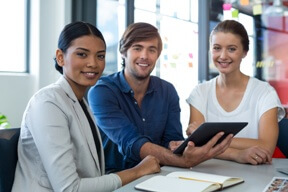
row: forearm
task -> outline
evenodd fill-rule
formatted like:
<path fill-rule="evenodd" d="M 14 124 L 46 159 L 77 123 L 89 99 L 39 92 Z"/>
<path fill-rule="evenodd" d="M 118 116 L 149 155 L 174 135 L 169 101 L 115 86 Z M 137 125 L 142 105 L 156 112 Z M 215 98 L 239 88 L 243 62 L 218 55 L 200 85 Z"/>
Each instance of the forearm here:
<path fill-rule="evenodd" d="M 240 138 L 233 138 L 232 142 L 230 146 L 232 148 L 238 149 L 241 150 L 249 148 L 255 146 L 257 146 L 267 150 L 272 154 L 274 152 L 277 140 L 276 138 L 271 138 L 268 140 L 262 139 L 258 139 Z"/>
<path fill-rule="evenodd" d="M 240 154 L 240 150 L 238 149 L 232 148 L 230 147 L 225 150 L 227 151 L 225 151 L 219 155 L 217 156 L 216 157 L 216 158 L 221 159 L 235 161 L 237 161 L 238 154 Z"/>
<path fill-rule="evenodd" d="M 117 174 L 120 178 L 122 182 L 122 186 L 123 186 L 133 181 L 134 180 L 138 179 L 138 178 L 142 176 L 140 175 L 139 171 L 135 170 L 137 168 L 130 168 L 132 169 L 128 169 L 123 171 L 118 172 Z"/>
<path fill-rule="evenodd" d="M 136 179 L 145 175 L 150 174 L 157 172 L 160 172 L 161 168 L 160 170 L 159 160 L 156 158 L 150 155 L 146 157 L 141 161 L 141 162 L 134 167 L 117 173 L 120 178 L 122 182 L 122 185 L 124 185 Z"/>
<path fill-rule="evenodd" d="M 175 155 L 172 151 L 161 146 L 154 144 L 150 142 L 146 142 L 141 148 L 140 151 L 140 155 L 141 159 L 142 159 L 149 155 L 152 155 L 159 159 L 161 165 L 166 165 L 182 167 L 187 167 L 183 161 L 180 156 Z"/>

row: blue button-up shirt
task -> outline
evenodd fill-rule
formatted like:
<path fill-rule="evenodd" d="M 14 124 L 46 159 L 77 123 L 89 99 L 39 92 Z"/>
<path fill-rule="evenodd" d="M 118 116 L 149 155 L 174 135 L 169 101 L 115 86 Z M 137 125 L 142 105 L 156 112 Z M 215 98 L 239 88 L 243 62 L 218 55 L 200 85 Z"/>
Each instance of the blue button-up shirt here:
<path fill-rule="evenodd" d="M 95 116 L 97 124 L 101 131 L 102 138 L 105 152 L 106 172 L 117 171 L 133 167 L 141 161 L 140 154 L 140 149 L 147 141 L 167 148 L 171 140 L 183 140 L 182 127 L 180 121 L 180 114 L 179 97 L 173 85 L 166 81 L 151 75 L 148 88 L 143 100 L 140 108 L 134 97 L 133 91 L 127 82 L 124 76 L 124 70 L 108 76 L 102 77 L 95 86 L 90 89 L 88 95 L 89 104 Z"/>

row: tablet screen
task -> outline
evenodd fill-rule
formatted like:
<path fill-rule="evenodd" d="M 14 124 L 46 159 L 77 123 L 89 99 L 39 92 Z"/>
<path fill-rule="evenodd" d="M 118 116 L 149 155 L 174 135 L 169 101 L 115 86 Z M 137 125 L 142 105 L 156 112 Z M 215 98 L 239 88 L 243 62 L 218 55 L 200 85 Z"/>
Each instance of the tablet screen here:
<path fill-rule="evenodd" d="M 182 154 L 189 141 L 190 141 L 194 142 L 195 146 L 200 146 L 204 145 L 218 133 L 222 131 L 225 133 L 217 142 L 216 144 L 220 143 L 222 141 L 226 138 L 227 135 L 231 134 L 235 135 L 234 136 L 248 124 L 247 122 L 206 122 L 202 124 L 187 138 L 174 152 L 174 154 Z"/>

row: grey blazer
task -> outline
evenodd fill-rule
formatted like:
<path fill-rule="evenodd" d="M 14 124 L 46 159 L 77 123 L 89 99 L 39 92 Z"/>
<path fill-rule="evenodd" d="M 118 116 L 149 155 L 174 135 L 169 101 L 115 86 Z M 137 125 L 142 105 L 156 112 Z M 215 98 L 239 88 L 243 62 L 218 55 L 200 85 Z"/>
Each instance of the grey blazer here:
<path fill-rule="evenodd" d="M 121 179 L 115 174 L 104 175 L 104 169 L 105 169 L 103 148 L 101 147 L 101 155 L 97 153 L 96 147 L 89 123 L 72 89 L 66 79 L 62 76 L 57 82 L 46 87 L 37 92 L 30 100 L 24 113 L 21 126 L 21 132 L 18 145 L 18 154 L 19 158 L 16 169 L 14 182 L 12 192 L 25 192 L 70 191 L 81 191 L 85 192 L 92 191 L 112 191 L 121 186 Z M 97 127 L 97 133 L 101 146 L 103 144 Z M 93 120 L 94 118 L 85 100 L 85 102 Z M 100 155 L 101 163 L 98 159 L 98 155 Z"/>

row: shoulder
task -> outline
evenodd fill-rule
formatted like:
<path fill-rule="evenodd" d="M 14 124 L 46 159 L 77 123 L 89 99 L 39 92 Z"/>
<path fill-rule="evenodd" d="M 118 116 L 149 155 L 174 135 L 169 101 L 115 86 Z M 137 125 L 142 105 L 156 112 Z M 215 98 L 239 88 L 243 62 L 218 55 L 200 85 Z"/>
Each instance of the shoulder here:
<path fill-rule="evenodd" d="M 250 88 L 255 90 L 255 89 L 259 91 L 266 91 L 270 92 L 271 91 L 275 91 L 274 89 L 268 82 L 260 80 L 256 78 L 252 77 L 250 77 L 249 83 L 251 84 Z"/>
<path fill-rule="evenodd" d="M 121 72 L 117 72 L 110 75 L 104 76 L 101 77 L 94 86 L 91 87 L 88 92 L 88 99 L 89 103 L 101 102 L 104 100 L 111 100 L 116 98 L 114 97 L 120 97 L 123 93 L 127 93 L 131 89 L 124 77 L 122 78 Z"/>
<path fill-rule="evenodd" d="M 203 92 L 207 92 L 213 90 L 213 86 L 214 88 L 216 83 L 216 78 L 212 78 L 214 79 L 211 79 L 202 83 L 199 84 L 195 86 L 196 87 L 192 90 Z"/>
<path fill-rule="evenodd" d="M 57 84 L 51 84 L 49 85 L 45 87 L 44 87 L 35 93 L 33 97 L 34 98 L 45 100 L 47 99 L 48 100 L 53 100 L 53 98 L 57 98 L 62 95 L 64 94 L 64 90 Z"/>
<path fill-rule="evenodd" d="M 68 103 L 72 102 L 72 103 L 76 102 L 77 99 L 72 89 L 69 84 L 64 78 L 60 78 L 57 82 L 44 87 L 34 94 L 30 100 L 31 101 L 32 101 L 35 103 L 53 103 L 57 105 L 58 106 L 65 105 Z"/>
<path fill-rule="evenodd" d="M 265 103 L 266 102 L 278 101 L 279 99 L 278 95 L 276 91 L 268 82 L 260 80 L 256 78 L 252 77 L 250 77 L 249 83 L 247 87 L 247 94 L 250 99 L 252 99 L 256 100 L 260 102 L 261 101 Z"/>
<path fill-rule="evenodd" d="M 128 83 L 124 77 L 123 73 L 121 71 L 109 75 L 103 76 L 97 81 L 96 85 L 92 86 L 94 87 L 98 89 L 98 88 L 103 87 L 108 87 L 114 89 L 116 88 L 123 89 L 127 88 Z"/>
<path fill-rule="evenodd" d="M 166 80 L 160 78 L 156 76 L 150 76 L 150 85 L 152 89 L 157 90 L 168 91 L 172 91 L 176 92 L 176 90 L 173 84 L 170 82 Z"/>
<path fill-rule="evenodd" d="M 33 95 L 31 99 L 30 100 L 35 102 L 38 103 L 43 103 L 47 102 L 54 103 L 62 103 L 63 100 L 67 100 L 67 95 L 63 89 L 57 84 L 51 84 L 41 89 Z"/>
<path fill-rule="evenodd" d="M 158 85 L 170 86 L 174 87 L 172 83 L 159 77 L 155 76 L 150 76 L 150 81 L 155 84 Z"/>

